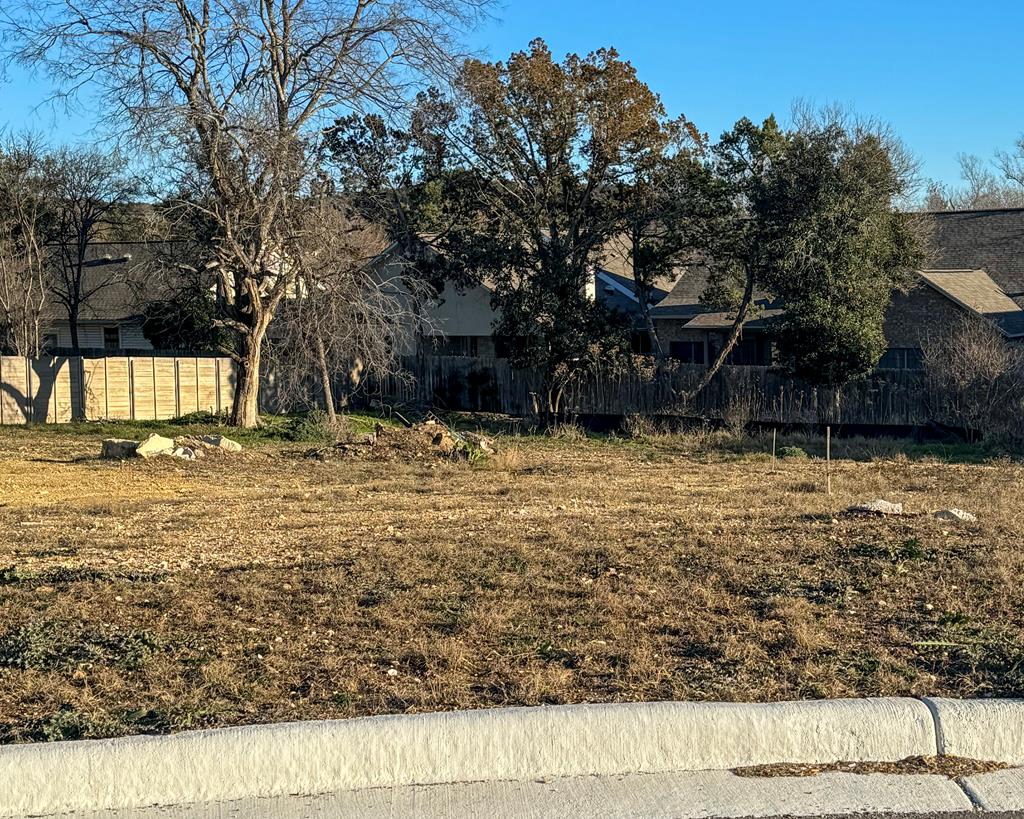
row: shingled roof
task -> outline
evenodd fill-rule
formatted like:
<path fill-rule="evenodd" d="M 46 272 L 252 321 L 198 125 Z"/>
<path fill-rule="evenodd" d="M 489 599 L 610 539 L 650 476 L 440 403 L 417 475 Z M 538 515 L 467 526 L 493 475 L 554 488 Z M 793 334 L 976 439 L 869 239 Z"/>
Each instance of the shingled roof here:
<path fill-rule="evenodd" d="M 87 249 L 85 266 L 83 270 L 83 292 L 95 291 L 81 307 L 80 321 L 122 321 L 141 317 L 147 302 L 170 297 L 172 292 L 163 260 L 172 243 L 152 242 L 127 242 L 123 243 L 97 243 Z M 44 306 L 43 317 L 49 321 L 67 319 L 66 309 L 56 296 L 50 296 Z"/>
<path fill-rule="evenodd" d="M 984 270 L 926 270 L 920 272 L 921 278 L 935 289 L 969 311 L 990 321 L 1005 335 L 1012 338 L 1024 337 L 1024 310 L 1000 288 Z"/>
<path fill-rule="evenodd" d="M 709 285 L 710 273 L 706 265 L 694 264 L 681 269 L 677 282 L 670 292 L 658 304 L 651 313 L 658 318 L 684 318 L 706 313 L 716 312 L 715 308 L 700 302 Z M 770 294 L 756 289 L 754 295 L 754 305 L 760 308 L 776 308 L 780 306 Z"/>
<path fill-rule="evenodd" d="M 991 319 L 1003 332 L 1012 337 L 1024 336 L 1018 330 L 1024 317 L 1018 308 L 1024 307 L 1024 208 L 1001 209 L 930 213 L 934 227 L 930 268 L 920 274 L 938 291 L 967 309 Z M 699 264 L 683 269 L 674 287 L 652 312 L 659 318 L 685 318 L 714 310 L 700 303 L 708 282 L 708 270 Z M 756 293 L 756 300 L 771 301 L 767 294 Z"/>
<path fill-rule="evenodd" d="M 940 212 L 931 213 L 934 225 L 933 256 L 929 266 L 935 269 L 954 270 L 984 270 L 999 287 L 1020 305 L 1024 307 L 1024 208 Z"/>

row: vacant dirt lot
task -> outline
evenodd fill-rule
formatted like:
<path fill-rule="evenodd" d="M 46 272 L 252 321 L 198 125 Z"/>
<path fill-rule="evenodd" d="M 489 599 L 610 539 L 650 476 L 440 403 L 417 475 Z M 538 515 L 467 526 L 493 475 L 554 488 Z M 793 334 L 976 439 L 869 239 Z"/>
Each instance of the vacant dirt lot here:
<path fill-rule="evenodd" d="M 716 451 L 689 437 L 642 441 L 505 439 L 497 456 L 484 462 L 311 460 L 297 444 L 267 444 L 234 457 L 118 463 L 95 459 L 100 436 L 0 429 L 0 740 L 10 742 L 170 730 L 253 722 L 525 704 L 679 698 L 736 700 L 907 694 L 1024 696 L 1024 468 L 1010 462 L 955 463 L 913 456 L 869 457 L 868 449 L 837 442 L 833 497 L 824 495 L 824 464 L 816 459 L 782 459 L 774 471 L 764 454 Z M 904 503 L 911 516 L 883 519 L 846 516 L 846 505 L 876 497 Z M 960 525 L 934 521 L 929 512 L 949 505 L 976 512 L 978 524 Z"/>

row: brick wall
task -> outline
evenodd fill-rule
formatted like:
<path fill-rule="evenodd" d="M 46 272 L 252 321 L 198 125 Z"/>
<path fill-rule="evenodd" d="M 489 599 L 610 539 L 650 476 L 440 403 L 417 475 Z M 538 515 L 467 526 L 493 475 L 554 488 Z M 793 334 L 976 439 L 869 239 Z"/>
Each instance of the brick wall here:
<path fill-rule="evenodd" d="M 918 282 L 907 294 L 896 293 L 886 313 L 883 327 L 888 346 L 892 348 L 921 348 L 924 341 L 929 335 L 947 332 L 964 314 L 964 310 L 923 282 Z"/>

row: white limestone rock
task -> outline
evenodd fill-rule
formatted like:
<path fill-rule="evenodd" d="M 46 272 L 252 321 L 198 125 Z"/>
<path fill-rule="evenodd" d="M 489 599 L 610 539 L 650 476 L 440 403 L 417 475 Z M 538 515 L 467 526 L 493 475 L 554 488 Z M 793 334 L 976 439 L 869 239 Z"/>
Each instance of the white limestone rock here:
<path fill-rule="evenodd" d="M 965 523 L 977 522 L 977 516 L 969 512 L 956 508 L 950 508 L 937 511 L 933 515 L 937 520 L 950 521 Z"/>
<path fill-rule="evenodd" d="M 147 458 L 170 453 L 174 450 L 175 445 L 172 439 L 154 433 L 137 445 L 136 454 L 140 457 Z"/>

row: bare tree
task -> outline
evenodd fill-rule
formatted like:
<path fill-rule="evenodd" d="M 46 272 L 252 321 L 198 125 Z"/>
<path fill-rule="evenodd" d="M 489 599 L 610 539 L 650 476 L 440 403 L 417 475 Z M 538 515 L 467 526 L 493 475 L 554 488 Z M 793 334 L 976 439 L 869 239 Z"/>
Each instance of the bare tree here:
<path fill-rule="evenodd" d="M 991 323 L 975 316 L 966 316 L 949 332 L 926 339 L 923 345 L 924 369 L 930 383 L 930 394 L 936 404 L 931 410 L 937 419 L 962 427 L 973 436 L 992 439 L 1019 440 L 1024 434 L 1024 350 L 1009 343 Z"/>
<path fill-rule="evenodd" d="M 279 312 L 279 331 L 273 334 L 269 351 L 279 377 L 278 390 L 312 404 L 310 373 L 315 375 L 324 409 L 333 425 L 337 411 L 367 377 L 397 373 L 401 355 L 414 349 L 416 331 L 425 320 L 418 306 L 424 302 L 426 295 L 416 292 L 418 277 L 405 275 L 405 263 L 399 253 L 383 254 L 388 244 L 383 229 L 365 222 L 342 201 L 324 198 L 317 208 L 308 210 L 303 225 L 303 238 L 293 259 L 300 272 L 294 293 Z M 346 394 L 336 394 L 340 387 Z"/>
<path fill-rule="evenodd" d="M 40 319 L 47 295 L 44 267 L 44 248 L 49 220 L 46 193 L 50 176 L 50 163 L 38 139 L 30 134 L 7 139 L 0 149 L 0 347 L 5 340 L 18 356 L 35 357 L 40 354 Z"/>
<path fill-rule="evenodd" d="M 394 110 L 404 102 L 420 76 L 448 70 L 454 35 L 478 17 L 488 0 L 247 0 L 231 3 L 214 0 L 118 0 L 21 0 L 17 11 L 6 15 L 14 46 L 9 56 L 28 66 L 44 65 L 69 94 L 88 82 L 98 83 L 128 129 L 159 153 L 164 164 L 192 182 L 191 206 L 205 211 L 217 228 L 210 266 L 217 274 L 219 321 L 234 333 L 238 368 L 232 422 L 249 427 L 258 423 L 259 368 L 266 331 L 283 299 L 293 290 L 299 267 L 287 262 L 319 156 L 324 125 L 353 110 Z"/>
<path fill-rule="evenodd" d="M 104 290 L 122 281 L 127 266 L 91 257 L 97 243 L 113 237 L 113 233 L 124 223 L 127 208 L 139 194 L 141 184 L 128 170 L 126 160 L 118 153 L 105 153 L 93 148 L 63 148 L 55 154 L 51 196 L 54 219 L 52 251 L 48 266 L 50 287 L 55 300 L 63 306 L 68 318 L 71 346 L 76 351 L 80 350 L 79 321 L 82 310 Z"/>
<path fill-rule="evenodd" d="M 994 168 L 976 155 L 959 154 L 957 158 L 963 183 L 959 188 L 932 181 L 928 186 L 924 209 L 931 211 L 942 211 L 1018 207 L 1024 207 L 1024 143 L 1018 143 L 1018 151 L 1014 153 L 998 152 Z"/>

